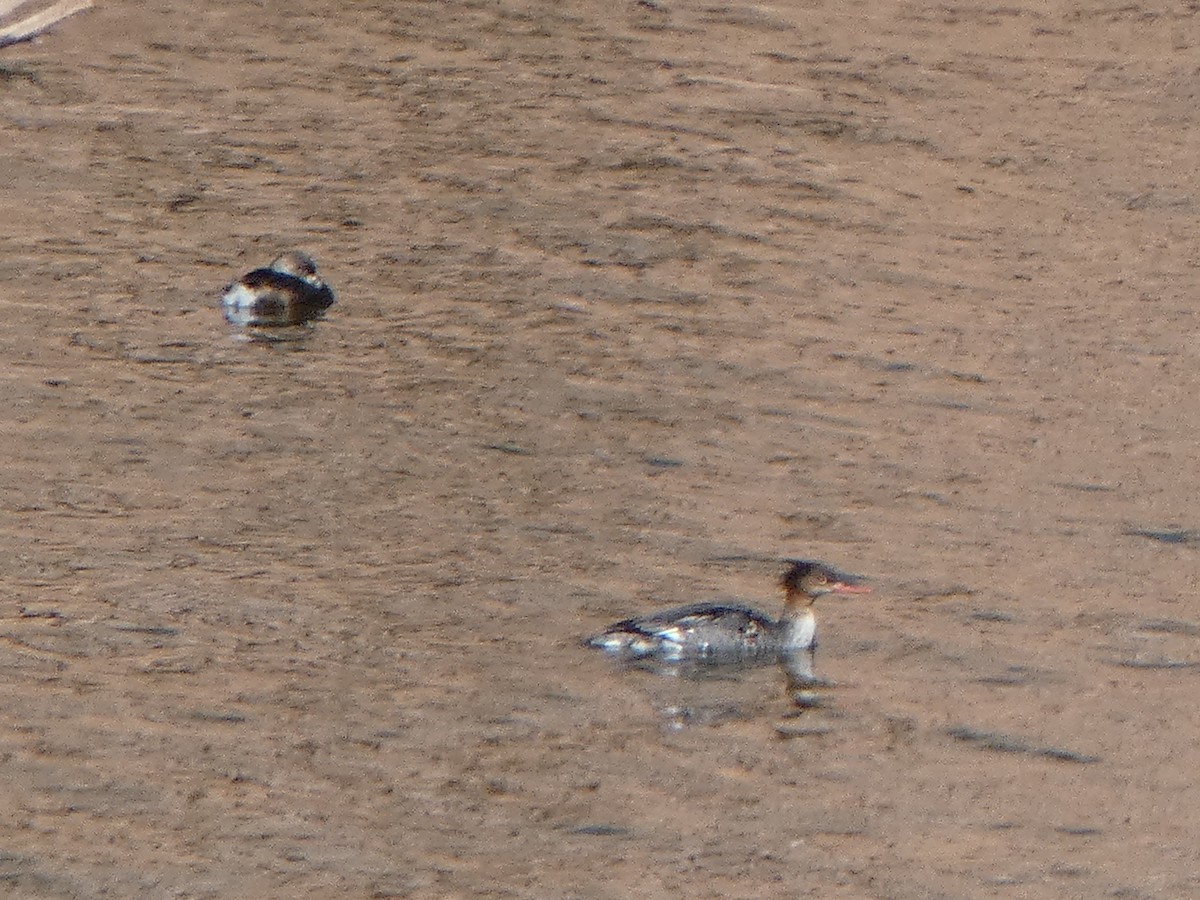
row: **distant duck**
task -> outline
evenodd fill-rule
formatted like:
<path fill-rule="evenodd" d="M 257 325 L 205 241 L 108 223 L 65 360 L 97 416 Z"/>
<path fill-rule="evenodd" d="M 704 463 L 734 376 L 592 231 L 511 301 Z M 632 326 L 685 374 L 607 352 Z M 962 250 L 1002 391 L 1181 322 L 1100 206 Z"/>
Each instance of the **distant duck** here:
<path fill-rule="evenodd" d="M 240 326 L 276 326 L 300 324 L 318 316 L 335 302 L 333 291 L 317 273 L 316 264 L 310 256 L 300 251 L 291 251 L 280 256 L 268 267 L 253 270 L 226 288 L 221 301 L 225 317 L 230 323 Z"/>
<path fill-rule="evenodd" d="M 817 597 L 830 593 L 845 594 L 869 593 L 871 588 L 859 585 L 853 577 L 841 574 L 822 564 L 808 561 L 794 561 L 779 583 L 785 592 L 785 610 L 778 620 L 750 607 L 735 603 L 701 602 L 618 622 L 583 643 L 627 661 L 646 661 L 659 664 L 712 666 L 782 662 L 792 671 L 793 663 L 797 674 L 811 674 L 811 652 L 816 648 L 816 621 L 812 607 Z"/>

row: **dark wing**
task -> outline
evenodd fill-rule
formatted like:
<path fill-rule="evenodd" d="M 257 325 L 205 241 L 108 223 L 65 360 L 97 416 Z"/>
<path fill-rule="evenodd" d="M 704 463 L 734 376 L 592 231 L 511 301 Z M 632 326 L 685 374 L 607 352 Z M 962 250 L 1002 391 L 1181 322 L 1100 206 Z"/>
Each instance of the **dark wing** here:
<path fill-rule="evenodd" d="M 325 284 L 316 285 L 301 278 L 269 268 L 260 268 L 252 271 L 241 279 L 241 284 L 250 289 L 269 289 L 291 297 L 293 302 L 308 306 L 324 308 L 334 303 L 333 291 Z"/>
<path fill-rule="evenodd" d="M 266 287 L 284 290 L 294 289 L 297 284 L 303 282 L 294 276 L 268 268 L 259 268 L 248 273 L 241 279 L 241 283 L 249 288 L 261 288 Z"/>
<path fill-rule="evenodd" d="M 750 607 L 736 603 L 714 602 L 701 602 L 668 610 L 646 617 L 628 620 L 619 624 L 625 626 L 634 626 L 641 631 L 652 633 L 666 625 L 672 625 L 683 628 L 698 628 L 710 623 L 721 622 L 727 625 L 739 622 L 748 627 L 753 625 L 767 629 L 775 623 L 769 617 Z"/>

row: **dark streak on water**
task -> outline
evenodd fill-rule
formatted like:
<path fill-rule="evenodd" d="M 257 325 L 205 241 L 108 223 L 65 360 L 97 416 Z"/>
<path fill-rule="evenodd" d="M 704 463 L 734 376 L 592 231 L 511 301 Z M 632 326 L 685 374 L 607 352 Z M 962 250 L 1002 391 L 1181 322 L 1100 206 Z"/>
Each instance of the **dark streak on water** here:
<path fill-rule="evenodd" d="M 1156 659 L 1142 659 L 1132 658 L 1128 659 L 1116 660 L 1114 664 L 1121 667 L 1146 670 L 1154 670 L 1200 668 L 1200 662 L 1164 658 Z"/>
<path fill-rule="evenodd" d="M 644 461 L 649 465 L 656 468 L 678 468 L 684 466 L 684 462 L 680 460 L 668 457 L 660 456 L 649 456 Z"/>
<path fill-rule="evenodd" d="M 142 626 L 130 624 L 117 624 L 113 626 L 114 630 L 121 632 L 128 633 L 161 636 L 173 636 L 179 633 L 178 629 L 170 626 Z"/>
<path fill-rule="evenodd" d="M 994 732 L 983 731 L 966 726 L 955 726 L 947 730 L 948 735 L 955 739 L 974 744 L 984 749 L 1005 752 L 1019 753 L 1084 764 L 1099 762 L 1101 757 L 1061 748 L 1034 745 L 1017 738 Z"/>
<path fill-rule="evenodd" d="M 1200 624 L 1183 620 L 1165 619 L 1146 619 L 1138 625 L 1139 629 L 1147 632 L 1181 634 L 1191 636 L 1200 636 Z"/>
<path fill-rule="evenodd" d="M 1187 545 L 1200 545 L 1200 532 L 1190 530 L 1178 529 L 1157 530 L 1151 529 L 1131 529 L 1124 532 L 1128 535 L 1142 537 L 1165 543 Z"/>
<path fill-rule="evenodd" d="M 619 836 L 624 837 L 633 835 L 631 829 L 621 826 L 597 823 L 598 824 L 585 824 L 571 827 L 566 830 L 571 834 L 593 836 Z"/>

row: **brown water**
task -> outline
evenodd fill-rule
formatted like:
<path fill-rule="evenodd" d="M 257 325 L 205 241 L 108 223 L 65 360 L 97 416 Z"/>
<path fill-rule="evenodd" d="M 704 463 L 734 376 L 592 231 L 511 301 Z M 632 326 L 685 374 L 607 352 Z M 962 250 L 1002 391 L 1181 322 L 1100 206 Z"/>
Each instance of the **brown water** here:
<path fill-rule="evenodd" d="M 108 3 L 0 56 L 0 272 L 4 369 L 0 689 L 0 883 L 16 897 L 1177 897 L 1199 895 L 1195 712 L 1199 625 L 1195 545 L 1147 535 L 1196 532 L 1197 481 L 1195 16 L 1186 6 L 602 3 L 163 3 Z M 621 670 L 577 642 L 615 618 L 715 595 L 736 595 L 774 612 L 781 556 L 814 557 L 872 577 L 874 596 L 822 602 L 819 672 L 837 683 L 825 708 L 797 711 L 772 669 L 700 682 Z M 293 246 L 313 253 L 340 300 L 303 341 L 239 342 L 216 305 L 223 284 Z"/>

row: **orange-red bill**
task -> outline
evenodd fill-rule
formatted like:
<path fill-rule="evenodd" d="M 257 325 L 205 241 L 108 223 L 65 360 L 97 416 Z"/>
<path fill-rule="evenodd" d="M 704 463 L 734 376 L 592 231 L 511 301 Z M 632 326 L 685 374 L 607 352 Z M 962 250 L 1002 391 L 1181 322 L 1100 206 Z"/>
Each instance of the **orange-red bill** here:
<path fill-rule="evenodd" d="M 865 594 L 873 592 L 870 587 L 862 585 L 854 585 L 841 582 L 837 582 L 832 586 L 832 590 L 837 593 L 858 594 Z"/>

